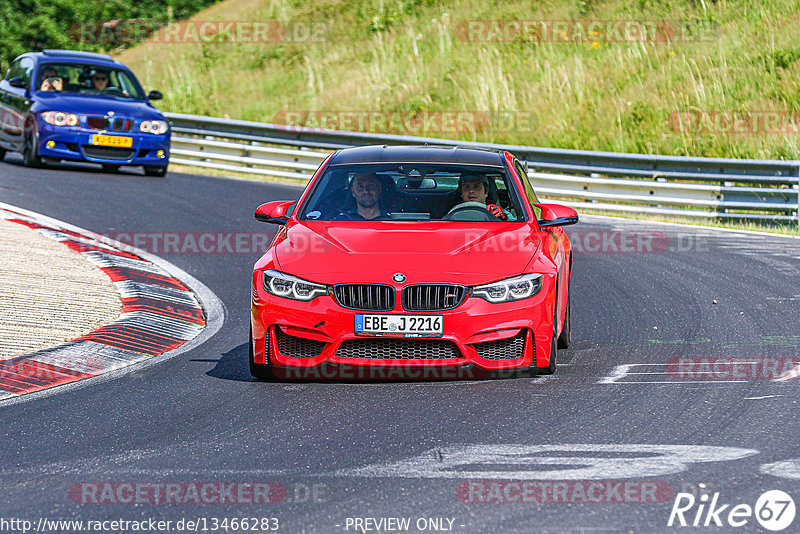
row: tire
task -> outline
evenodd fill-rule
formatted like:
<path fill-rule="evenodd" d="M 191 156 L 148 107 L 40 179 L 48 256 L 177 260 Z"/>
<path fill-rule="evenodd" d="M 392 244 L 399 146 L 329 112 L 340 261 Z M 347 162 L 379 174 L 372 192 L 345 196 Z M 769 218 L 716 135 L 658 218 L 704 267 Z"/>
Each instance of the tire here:
<path fill-rule="evenodd" d="M 257 363 L 254 360 L 253 342 L 252 333 L 252 326 L 251 326 L 248 345 L 249 347 L 249 366 L 250 374 L 255 378 L 264 380 L 273 379 L 274 376 L 270 365 Z"/>
<path fill-rule="evenodd" d="M 167 170 L 166 166 L 161 167 L 161 166 L 157 167 L 153 166 L 144 166 L 144 172 L 146 176 L 159 177 L 165 177 Z"/>
<path fill-rule="evenodd" d="M 120 169 L 121 165 L 117 164 L 102 164 L 102 168 L 104 172 L 107 172 L 112 173 L 116 172 Z"/>
<path fill-rule="evenodd" d="M 567 301 L 565 317 L 561 335 L 558 338 L 558 349 L 566 349 L 570 346 L 571 340 L 571 296 L 570 285 L 568 281 L 568 286 Z"/>
<path fill-rule="evenodd" d="M 41 158 L 38 154 L 38 150 L 37 143 L 35 139 L 39 135 L 35 132 L 25 136 L 25 143 L 23 153 L 23 160 L 24 166 L 31 168 L 41 168 L 43 165 Z"/>
<path fill-rule="evenodd" d="M 0 149 L 0 161 L 4 161 L 3 160 L 6 154 L 6 150 L 1 148 Z"/>
<path fill-rule="evenodd" d="M 548 365 L 543 367 L 536 367 L 536 373 L 540 375 L 550 375 L 554 374 L 556 370 L 558 350 L 557 325 L 557 310 L 554 315 L 553 328 L 553 332 L 551 339 L 550 360 Z"/>

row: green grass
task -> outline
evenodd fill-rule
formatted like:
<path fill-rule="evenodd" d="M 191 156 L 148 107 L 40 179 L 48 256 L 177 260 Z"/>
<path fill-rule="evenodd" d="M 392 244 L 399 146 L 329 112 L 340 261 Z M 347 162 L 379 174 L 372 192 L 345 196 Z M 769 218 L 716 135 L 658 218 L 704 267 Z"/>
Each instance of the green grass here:
<path fill-rule="evenodd" d="M 779 159 L 800 159 L 800 134 L 686 134 L 671 129 L 670 114 L 685 111 L 800 111 L 800 0 L 691 1 L 643 0 L 526 1 L 484 0 L 322 0 L 311 2 L 296 0 L 227 0 L 195 16 L 195 20 L 278 21 L 289 29 L 326 25 L 323 42 L 284 42 L 273 44 L 173 44 L 145 43 L 124 52 L 118 57 L 132 67 L 150 89 L 161 89 L 166 97 L 159 107 L 169 111 L 269 122 L 287 111 L 479 112 L 519 118 L 516 125 L 472 132 L 420 133 L 436 137 L 550 147 L 692 156 Z M 611 43 L 588 39 L 570 43 L 517 40 L 513 42 L 471 43 L 459 38 L 459 24 L 469 20 L 512 20 L 672 20 L 699 30 L 688 38 L 671 42 Z M 756 225 L 701 220 L 692 222 L 705 225 L 763 229 Z M 686 221 L 683 217 L 659 216 L 657 220 Z"/>
<path fill-rule="evenodd" d="M 324 0 L 312 3 L 292 0 L 228 0 L 195 16 L 199 20 L 277 20 L 290 29 L 324 23 L 330 29 L 324 42 L 284 42 L 276 44 L 144 44 L 122 53 L 119 58 L 132 66 L 148 86 L 165 91 L 165 110 L 272 122 L 280 111 L 340 110 L 505 112 L 529 118 L 515 128 L 496 126 L 485 131 L 445 134 L 472 140 L 582 149 L 702 156 L 795 159 L 799 154 L 798 134 L 683 134 L 670 129 L 670 112 L 695 110 L 800 111 L 800 44 L 800 1 L 783 0 L 707 1 L 683 2 L 638 0 L 520 2 L 459 0 L 444 2 L 429 0 Z M 460 21 L 484 19 L 565 20 L 669 20 L 706 25 L 710 30 L 677 42 L 610 43 L 588 39 L 575 43 L 525 41 L 480 43 L 465 42 L 457 32 Z"/>

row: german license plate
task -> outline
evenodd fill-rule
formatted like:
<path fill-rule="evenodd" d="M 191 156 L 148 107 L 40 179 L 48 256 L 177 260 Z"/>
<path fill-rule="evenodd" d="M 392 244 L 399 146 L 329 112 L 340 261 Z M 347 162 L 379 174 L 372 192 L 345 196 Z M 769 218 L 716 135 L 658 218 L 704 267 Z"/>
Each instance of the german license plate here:
<path fill-rule="evenodd" d="M 120 136 L 92 135 L 92 144 L 97 146 L 118 147 L 128 148 L 132 147 L 132 137 Z"/>
<path fill-rule="evenodd" d="M 382 336 L 386 335 L 393 336 L 415 337 L 428 336 L 441 336 L 443 332 L 443 315 L 398 315 L 376 314 L 355 314 L 355 335 Z"/>

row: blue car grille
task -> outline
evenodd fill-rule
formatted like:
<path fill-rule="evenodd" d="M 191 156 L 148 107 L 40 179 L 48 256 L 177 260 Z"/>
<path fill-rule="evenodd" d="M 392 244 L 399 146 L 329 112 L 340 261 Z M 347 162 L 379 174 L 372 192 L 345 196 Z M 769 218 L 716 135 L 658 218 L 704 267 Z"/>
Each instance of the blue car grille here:
<path fill-rule="evenodd" d="M 119 132 L 129 132 L 133 129 L 134 121 L 123 118 L 109 118 L 97 116 L 87 116 L 87 126 L 92 129 Z"/>

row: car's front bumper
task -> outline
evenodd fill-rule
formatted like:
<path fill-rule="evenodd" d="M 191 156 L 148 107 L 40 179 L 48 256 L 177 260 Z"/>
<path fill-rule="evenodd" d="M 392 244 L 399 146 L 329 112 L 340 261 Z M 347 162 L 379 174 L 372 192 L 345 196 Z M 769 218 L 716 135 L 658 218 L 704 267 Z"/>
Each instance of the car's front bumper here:
<path fill-rule="evenodd" d="M 38 140 L 39 155 L 46 158 L 74 161 L 82 161 L 105 164 L 144 166 L 168 166 L 170 143 L 170 133 L 158 135 L 138 132 L 103 132 L 81 128 L 57 127 L 44 123 L 39 125 Z M 105 135 L 115 137 L 128 137 L 132 139 L 131 147 L 120 148 L 96 146 L 92 141 L 94 135 Z M 52 144 L 52 149 L 47 145 Z"/>
<path fill-rule="evenodd" d="M 277 297 L 263 291 L 261 271 L 255 271 L 253 277 L 251 312 L 254 362 L 289 368 L 311 368 L 326 364 L 385 367 L 475 366 L 485 370 L 524 369 L 533 366 L 542 367 L 548 365 L 553 329 L 553 308 L 554 284 L 551 278 L 545 276 L 540 292 L 534 296 L 520 301 L 495 304 L 469 295 L 456 309 L 429 313 L 443 316 L 443 335 L 439 337 L 417 337 L 411 338 L 362 336 L 355 334 L 355 316 L 359 313 L 424 315 L 424 312 L 407 312 L 400 307 L 400 287 L 396 287 L 398 304 L 393 311 L 381 312 L 358 311 L 341 307 L 331 295 L 320 296 L 309 303 Z M 384 357 L 389 350 L 401 351 L 404 357 L 390 358 Z M 293 346 L 293 355 L 287 355 L 282 347 Z M 296 354 L 305 350 L 301 357 Z"/>

